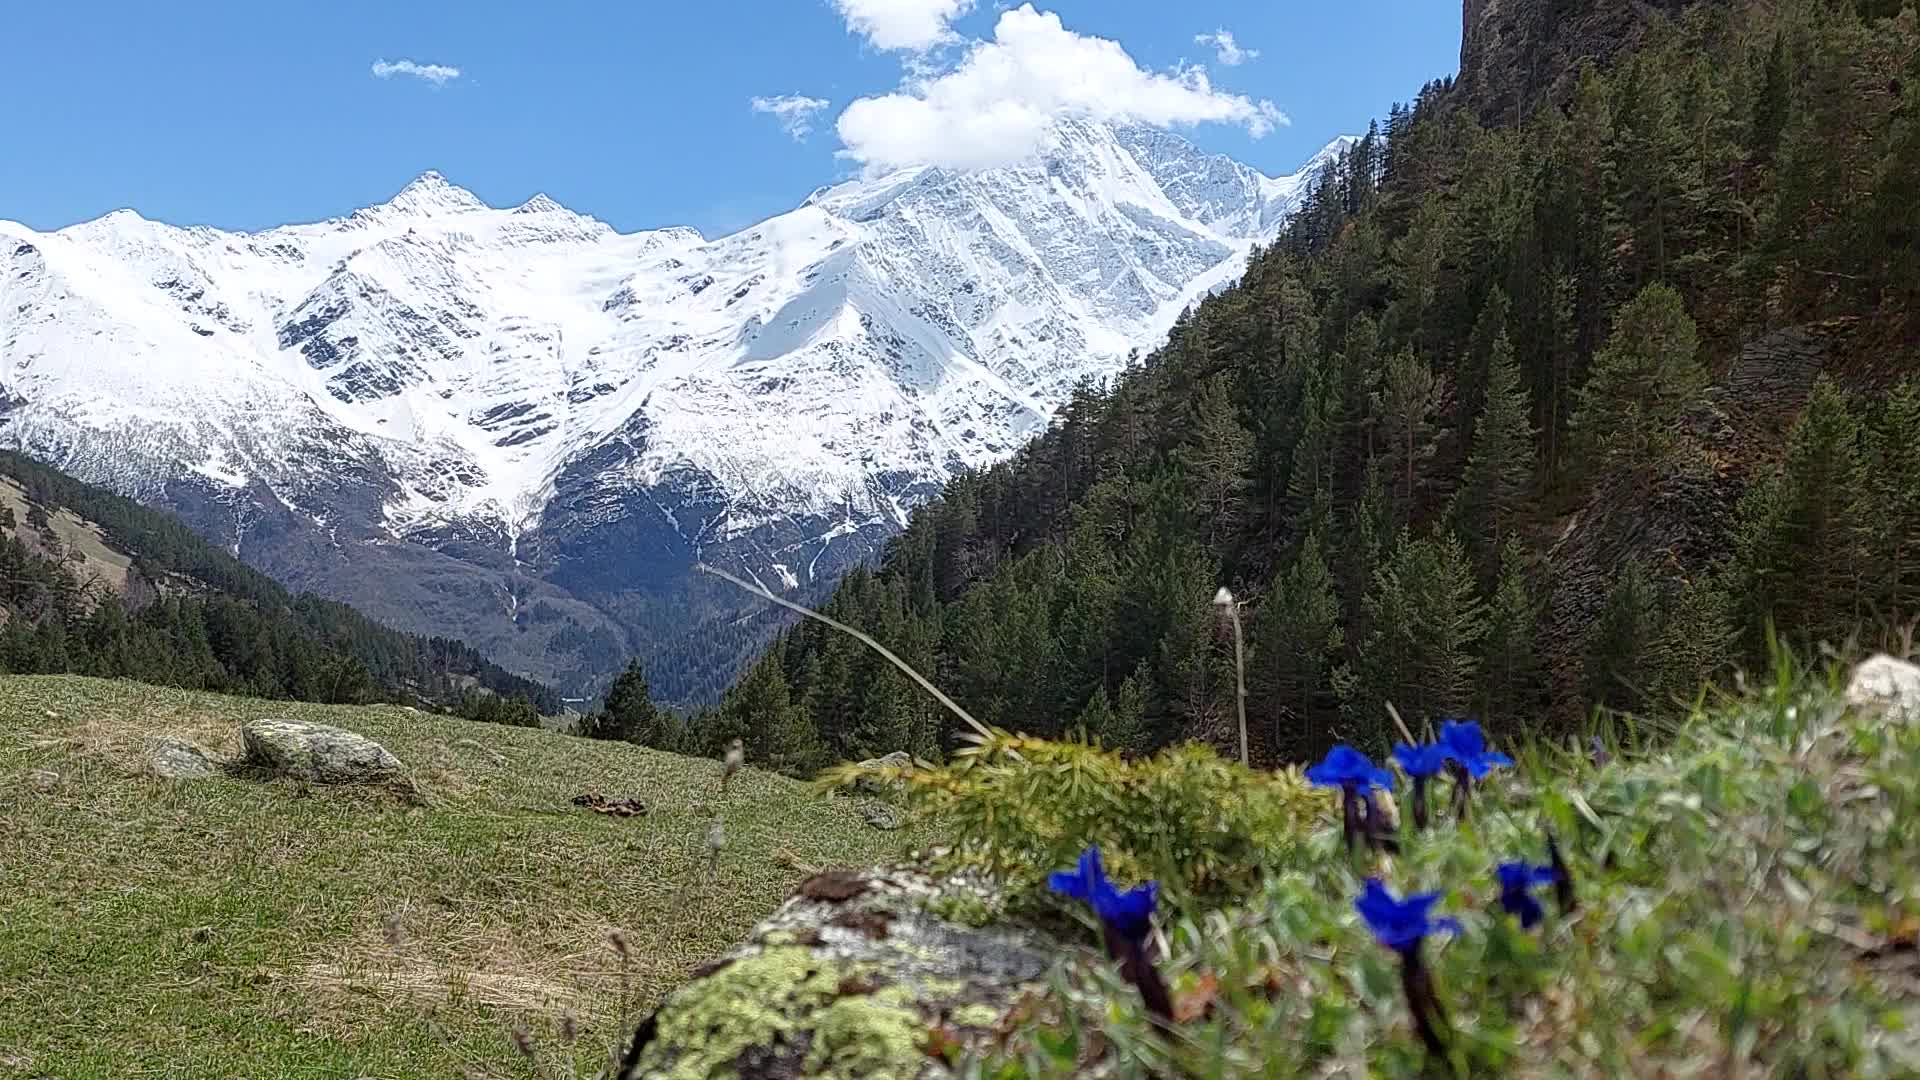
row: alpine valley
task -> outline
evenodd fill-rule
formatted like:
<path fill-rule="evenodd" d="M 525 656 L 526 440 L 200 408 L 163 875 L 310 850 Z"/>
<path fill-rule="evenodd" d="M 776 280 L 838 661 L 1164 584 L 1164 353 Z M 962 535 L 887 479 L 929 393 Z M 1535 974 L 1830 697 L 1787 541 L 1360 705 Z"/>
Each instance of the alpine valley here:
<path fill-rule="evenodd" d="M 703 560 L 799 595 L 820 595 L 845 568 L 867 558 L 956 472 L 1004 459 L 1043 428 L 1078 383 L 1118 372 L 1134 350 L 1154 347 L 1190 303 L 1238 278 L 1253 247 L 1273 238 L 1336 141 L 1294 175 L 1275 179 L 1160 130 L 1065 121 L 1045 154 L 1019 167 L 968 173 L 921 167 L 820 189 L 795 210 L 718 240 L 681 227 L 623 235 L 542 195 L 501 210 L 429 171 L 386 203 L 333 220 L 246 234 L 152 222 L 126 210 L 48 234 L 0 220 L 0 444 L 183 516 L 196 530 L 289 586 L 341 599 L 395 628 L 464 639 L 512 671 L 589 696 L 633 654 L 647 659 L 662 698 L 708 698 L 772 631 L 764 604 L 692 571 Z"/>

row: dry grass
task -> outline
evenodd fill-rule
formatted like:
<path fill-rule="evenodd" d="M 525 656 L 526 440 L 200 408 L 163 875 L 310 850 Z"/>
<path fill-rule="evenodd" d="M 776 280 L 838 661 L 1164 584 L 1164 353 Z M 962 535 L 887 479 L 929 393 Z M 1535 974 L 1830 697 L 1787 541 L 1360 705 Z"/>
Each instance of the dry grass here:
<path fill-rule="evenodd" d="M 719 764 L 530 730 L 489 727 L 386 708 L 350 709 L 250 701 L 78 678 L 0 678 L 0 1007 L 0 1077 L 297 1077 L 528 1076 L 508 1033 L 525 1027 L 542 1039 L 542 1054 L 572 1056 L 589 1076 L 627 1021 L 774 908 L 807 867 L 884 860 L 913 838 L 869 830 L 851 806 L 776 776 L 748 771 L 722 793 Z M 264 714 L 328 722 L 378 738 L 409 765 L 428 798 L 420 807 L 377 792 L 228 778 L 168 783 L 145 775 L 144 750 L 154 736 L 180 737 L 222 756 L 238 750 L 237 725 Z M 644 798 L 650 814 L 623 820 L 581 811 L 567 800 L 587 790 Z M 707 876 L 706 829 L 715 810 L 725 814 L 729 847 L 717 873 Z M 577 1016 L 577 1041 L 563 1051 L 556 1030 L 563 1011 Z M 616 929 L 630 942 L 623 1003 L 621 960 L 606 943 Z"/>

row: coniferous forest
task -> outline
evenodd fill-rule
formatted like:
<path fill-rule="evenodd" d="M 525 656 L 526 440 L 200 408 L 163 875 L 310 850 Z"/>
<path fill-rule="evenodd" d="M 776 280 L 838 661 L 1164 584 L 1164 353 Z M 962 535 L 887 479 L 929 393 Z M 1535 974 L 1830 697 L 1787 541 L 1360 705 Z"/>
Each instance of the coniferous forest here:
<path fill-rule="evenodd" d="M 28 674 L 82 674 L 258 697 L 339 703 L 410 702 L 444 706 L 470 718 L 523 725 L 538 724 L 540 712 L 557 713 L 561 704 L 552 689 L 512 675 L 458 641 L 404 634 L 373 622 L 349 606 L 305 594 L 294 597 L 272 580 L 205 542 L 175 517 L 88 485 L 16 453 L 0 453 L 0 474 L 24 491 L 28 508 L 23 522 L 9 505 L 0 514 L 0 671 Z M 98 528 L 101 539 L 133 560 L 124 595 L 87 573 L 51 524 L 51 514 L 65 511 Z"/>
<path fill-rule="evenodd" d="M 883 640 L 986 722 L 1046 736 L 1082 729 L 1110 744 L 1143 751 L 1185 738 L 1233 745 L 1235 681 L 1221 585 L 1243 605 L 1250 735 L 1259 761 L 1309 761 L 1338 739 L 1380 750 L 1392 735 L 1387 702 L 1409 721 L 1473 714 L 1501 734 L 1567 735 L 1596 707 L 1633 712 L 1693 699 L 1702 685 L 1763 661 L 1769 624 L 1802 649 L 1871 638 L 1920 609 L 1920 184 L 1920 30 L 1912 7 L 1872 0 L 1796 0 L 1775 5 L 1703 4 L 1649 26 L 1635 49 L 1530 104 L 1522 121 L 1485 126 L 1453 80 L 1430 83 L 1322 172 L 1284 235 L 1253 257 L 1241 284 L 1188 310 L 1164 346 L 1105 385 L 1081 385 L 1047 434 L 1007 464 L 956 479 L 872 568 L 848 576 L 825 610 Z M 787 632 L 679 742 L 708 751 L 740 735 L 755 759 L 797 771 L 904 748 L 933 755 L 953 747 L 953 720 L 861 644 L 810 622 Z"/>

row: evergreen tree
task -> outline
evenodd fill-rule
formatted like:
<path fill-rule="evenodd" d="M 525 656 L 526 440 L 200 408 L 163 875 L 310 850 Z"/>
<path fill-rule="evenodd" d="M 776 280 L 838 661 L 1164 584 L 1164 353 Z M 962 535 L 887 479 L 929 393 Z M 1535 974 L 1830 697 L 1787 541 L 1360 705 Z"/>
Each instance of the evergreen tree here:
<path fill-rule="evenodd" d="M 1385 427 L 1382 452 L 1389 467 L 1389 477 L 1399 522 L 1412 521 L 1425 465 L 1435 455 L 1435 421 L 1440 402 L 1440 383 L 1426 364 L 1409 351 L 1403 351 L 1390 358 L 1375 408 Z"/>
<path fill-rule="evenodd" d="M 1705 387 L 1707 375 L 1697 359 L 1698 341 L 1695 327 L 1678 292 L 1664 285 L 1650 285 L 1619 311 L 1609 340 L 1596 357 L 1590 378 L 1581 391 L 1573 426 L 1590 469 L 1645 477 L 1661 469 L 1675 452 L 1677 424 Z"/>
<path fill-rule="evenodd" d="M 1501 546 L 1498 582 L 1490 605 L 1484 653 L 1482 707 L 1487 717 L 1498 720 L 1515 720 L 1527 717 L 1543 698 L 1542 671 L 1535 640 L 1541 611 L 1540 592 L 1530 574 L 1524 548 L 1516 538 L 1508 536 Z"/>
<path fill-rule="evenodd" d="M 1867 519 L 1874 525 L 1872 573 L 1881 584 L 1872 599 L 1878 614 L 1896 621 L 1920 618 L 1920 382 L 1907 380 L 1887 399 L 1873 431 L 1872 507 Z"/>
<path fill-rule="evenodd" d="M 1776 473 L 1754 486 L 1743 503 L 1737 557 L 1747 604 L 1747 623 L 1757 648 L 1759 629 L 1770 616 L 1786 637 L 1808 643 L 1843 644 L 1857 629 L 1865 609 L 1862 572 L 1867 562 L 1870 514 L 1865 501 L 1868 481 L 1858 425 L 1845 394 L 1824 377 L 1816 386 L 1807 408 L 1790 433 L 1785 461 Z"/>
<path fill-rule="evenodd" d="M 1692 702 L 1704 686 L 1715 683 L 1733 659 L 1735 638 L 1731 600 L 1718 581 L 1704 577 L 1684 582 L 1662 617 L 1661 630 L 1653 646 L 1656 668 L 1654 686 L 1656 706 Z"/>
<path fill-rule="evenodd" d="M 1224 537 L 1232 535 L 1243 520 L 1253 445 L 1252 436 L 1240 422 L 1227 391 L 1225 378 L 1216 377 L 1207 381 L 1197 394 L 1189 419 L 1188 435 L 1175 457 L 1186 473 L 1195 519 L 1204 523 L 1209 543 L 1217 543 Z"/>
<path fill-rule="evenodd" d="M 1415 539 L 1404 532 L 1389 562 L 1377 572 L 1373 588 L 1366 599 L 1371 636 L 1363 652 L 1361 678 L 1350 704 L 1352 715 L 1370 731 L 1376 744 L 1386 740 L 1384 704 L 1390 700 L 1407 719 L 1461 715 L 1471 703 L 1480 661 L 1480 647 L 1487 630 L 1486 606 L 1476 593 L 1473 571 L 1458 540 L 1450 534 L 1436 539 Z"/>
<path fill-rule="evenodd" d="M 1460 531 L 1478 552 L 1484 580 L 1491 581 L 1498 569 L 1503 543 L 1524 514 L 1526 501 L 1532 489 L 1534 459 L 1529 405 L 1511 349 L 1503 332 L 1495 336 L 1490 353 L 1484 406 L 1456 499 L 1456 520 Z"/>
<path fill-rule="evenodd" d="M 1659 633 L 1659 599 L 1644 568 L 1637 560 L 1630 562 L 1621 574 L 1587 641 L 1585 682 L 1587 701 L 1619 711 L 1642 710 L 1656 690 L 1658 667 L 1652 645 Z"/>
<path fill-rule="evenodd" d="M 780 664 L 764 662 L 755 665 L 728 693 L 721 706 L 719 724 L 733 737 L 741 738 L 748 758 L 761 767 L 799 777 L 807 777 L 825 764 L 824 746 L 810 719 L 793 702 Z"/>
<path fill-rule="evenodd" d="M 630 662 L 608 691 L 604 707 L 595 719 L 590 732 L 591 736 L 598 739 L 623 741 L 650 746 L 656 745 L 662 734 L 658 710 L 651 698 L 649 685 L 642 664 L 637 659 Z"/>
<path fill-rule="evenodd" d="M 1760 91 L 1755 101 L 1752 128 L 1752 157 L 1758 164 L 1770 163 L 1779 146 L 1789 115 L 1791 75 L 1788 65 L 1784 33 L 1776 32 L 1764 63 Z"/>
<path fill-rule="evenodd" d="M 1325 561 L 1319 536 L 1309 533 L 1291 567 L 1276 580 L 1248 626 L 1249 716 L 1269 719 L 1269 746 L 1281 761 L 1313 760 L 1324 750 L 1335 701 L 1334 671 L 1345 641 L 1333 579 Z"/>

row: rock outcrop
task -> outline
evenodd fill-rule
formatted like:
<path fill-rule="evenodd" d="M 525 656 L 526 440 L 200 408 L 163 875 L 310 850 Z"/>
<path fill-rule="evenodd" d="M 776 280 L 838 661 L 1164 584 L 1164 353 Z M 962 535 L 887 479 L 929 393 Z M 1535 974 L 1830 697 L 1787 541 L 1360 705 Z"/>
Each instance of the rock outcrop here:
<path fill-rule="evenodd" d="M 1661 15 L 1675 16 L 1700 0 L 1465 0 L 1458 86 L 1467 104 L 1484 124 L 1512 124 L 1529 115 L 1547 100 L 1562 105 L 1570 98 L 1583 60 L 1604 64 L 1638 44 L 1648 25 Z"/>
<path fill-rule="evenodd" d="M 963 878 L 933 878 L 917 870 L 828 871 L 811 878 L 742 945 L 710 965 L 669 997 L 637 1033 L 619 1073 L 619 1078 L 699 1078 L 726 1076 L 765 1080 L 799 1077 L 907 1077 L 944 1075 L 951 1057 L 985 1045 L 1003 1019 L 1028 995 L 1042 990 L 1055 951 L 1045 939 L 1022 930 L 972 925 L 994 907 L 991 889 Z"/>
<path fill-rule="evenodd" d="M 243 760 L 245 766 L 314 783 L 381 785 L 412 788 L 403 765 L 383 745 L 356 733 L 322 724 L 282 719 L 258 719 L 242 725 Z"/>

